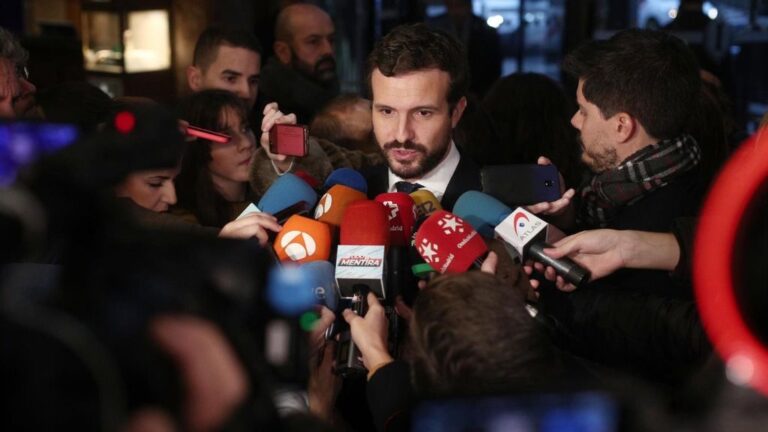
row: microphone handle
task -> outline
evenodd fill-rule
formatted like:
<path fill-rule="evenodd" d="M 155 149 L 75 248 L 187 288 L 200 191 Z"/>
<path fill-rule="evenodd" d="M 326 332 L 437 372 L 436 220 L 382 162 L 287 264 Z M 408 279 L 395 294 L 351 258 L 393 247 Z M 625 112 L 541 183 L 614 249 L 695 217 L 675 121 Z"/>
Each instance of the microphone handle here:
<path fill-rule="evenodd" d="M 529 257 L 546 265 L 554 268 L 556 272 L 566 280 L 576 286 L 580 286 L 589 280 L 589 272 L 569 258 L 565 257 L 558 259 L 550 257 L 543 252 L 543 249 L 553 247 L 544 242 L 538 242 L 531 245 L 527 252 Z"/>

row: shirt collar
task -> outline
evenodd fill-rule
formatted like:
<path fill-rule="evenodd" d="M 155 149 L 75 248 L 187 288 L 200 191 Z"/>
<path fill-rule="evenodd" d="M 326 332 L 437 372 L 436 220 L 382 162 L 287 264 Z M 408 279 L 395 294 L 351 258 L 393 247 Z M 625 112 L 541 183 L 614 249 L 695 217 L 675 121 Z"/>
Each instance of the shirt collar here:
<path fill-rule="evenodd" d="M 405 180 L 410 182 L 419 183 L 425 189 L 433 193 L 438 200 L 441 200 L 450 181 L 460 161 L 460 154 L 453 140 L 451 140 L 448 153 L 444 159 L 433 169 L 419 179 Z M 389 170 L 388 170 L 389 192 L 396 192 L 395 183 L 404 180 Z"/>

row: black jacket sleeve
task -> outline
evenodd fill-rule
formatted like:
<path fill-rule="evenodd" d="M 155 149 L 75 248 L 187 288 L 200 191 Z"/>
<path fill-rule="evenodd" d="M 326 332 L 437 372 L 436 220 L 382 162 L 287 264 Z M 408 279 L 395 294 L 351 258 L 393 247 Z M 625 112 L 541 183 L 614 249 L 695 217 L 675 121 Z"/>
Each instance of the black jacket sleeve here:
<path fill-rule="evenodd" d="M 410 378 L 410 366 L 405 361 L 395 360 L 376 371 L 369 381 L 366 389 L 368 402 L 377 431 L 409 431 L 409 414 L 414 398 Z"/>

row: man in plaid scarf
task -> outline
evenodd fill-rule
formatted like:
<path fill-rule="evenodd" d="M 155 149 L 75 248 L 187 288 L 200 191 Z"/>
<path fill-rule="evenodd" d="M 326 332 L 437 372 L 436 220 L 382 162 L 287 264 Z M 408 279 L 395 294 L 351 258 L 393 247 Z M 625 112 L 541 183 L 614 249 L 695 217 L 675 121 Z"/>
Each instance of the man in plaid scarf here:
<path fill-rule="evenodd" d="M 608 40 L 588 42 L 566 57 L 562 69 L 578 80 L 577 94 L 578 110 L 570 122 L 580 133 L 582 160 L 593 174 L 575 194 L 569 190 L 559 202 L 536 204 L 531 211 L 558 216 L 574 215 L 577 227 L 582 229 L 605 228 L 671 232 L 675 218 L 695 215 L 705 189 L 698 170 L 702 151 L 685 129 L 697 103 L 701 84 L 696 59 L 681 40 L 661 32 L 634 29 L 619 32 Z M 666 383 L 679 381 L 710 351 L 693 306 L 690 284 L 672 279 L 665 271 L 623 269 L 611 275 L 568 294 L 545 288 L 540 289 L 540 309 L 559 323 L 559 328 L 565 329 L 561 342 L 575 353 L 599 362 Z M 567 203 L 573 195 L 575 206 Z"/>

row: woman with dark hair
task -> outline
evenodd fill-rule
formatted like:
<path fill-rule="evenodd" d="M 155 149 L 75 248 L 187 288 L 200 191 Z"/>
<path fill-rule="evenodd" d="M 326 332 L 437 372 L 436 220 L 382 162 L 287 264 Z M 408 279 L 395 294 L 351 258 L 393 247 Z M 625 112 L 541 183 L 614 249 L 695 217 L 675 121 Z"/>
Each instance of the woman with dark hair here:
<path fill-rule="evenodd" d="M 175 180 L 178 203 L 173 213 L 205 226 L 221 227 L 236 218 L 255 197 L 248 183 L 251 162 L 257 148 L 256 139 L 248 120 L 248 107 L 235 95 L 227 91 L 219 90 L 206 90 L 192 95 L 183 106 L 181 117 L 192 125 L 214 131 L 225 133 L 231 137 L 229 142 L 223 144 L 201 139 L 190 143 L 182 161 L 180 173 Z"/>
<path fill-rule="evenodd" d="M 558 167 L 566 182 L 567 187 L 576 187 L 581 181 L 583 168 L 579 161 L 579 147 L 576 129 L 571 126 L 570 119 L 576 110 L 575 106 L 556 82 L 544 75 L 532 73 L 516 73 L 502 78 L 495 83 L 482 101 L 482 107 L 490 118 L 499 139 L 495 145 L 486 147 L 480 156 L 482 165 L 492 165 L 516 163 L 537 163 L 539 156 L 545 156 Z"/>

